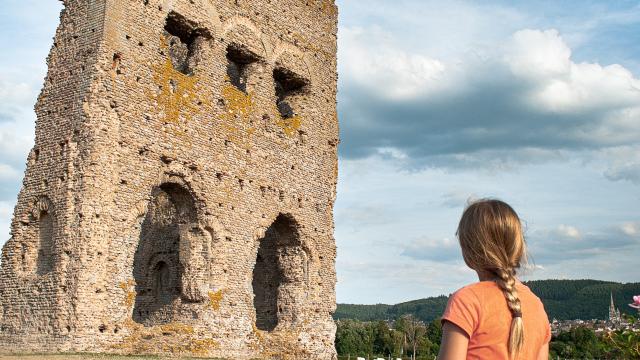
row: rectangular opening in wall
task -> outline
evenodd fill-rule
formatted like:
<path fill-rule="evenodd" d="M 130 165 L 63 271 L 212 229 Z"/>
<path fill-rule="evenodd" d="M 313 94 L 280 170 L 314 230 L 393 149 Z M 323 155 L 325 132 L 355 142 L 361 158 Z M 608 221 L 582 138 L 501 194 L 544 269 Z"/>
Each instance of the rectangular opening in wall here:
<path fill-rule="evenodd" d="M 205 29 L 198 27 L 196 23 L 187 19 L 181 15 L 173 11 L 168 14 L 164 29 L 171 61 L 175 69 L 186 75 L 192 75 L 195 69 L 201 53 L 203 43 L 207 40 L 211 38 L 211 34 Z"/>
<path fill-rule="evenodd" d="M 280 67 L 274 68 L 273 76 L 275 85 L 276 99 L 277 97 L 276 104 L 280 113 L 283 118 L 290 118 L 295 116 L 296 112 L 294 108 L 293 99 L 296 95 L 304 94 L 306 88 L 309 84 L 309 81 L 301 76 L 287 69 Z"/>
<path fill-rule="evenodd" d="M 241 45 L 235 44 L 230 44 L 227 49 L 227 75 L 232 85 L 246 94 L 247 91 L 248 65 L 259 61 L 259 57 L 255 54 Z"/>

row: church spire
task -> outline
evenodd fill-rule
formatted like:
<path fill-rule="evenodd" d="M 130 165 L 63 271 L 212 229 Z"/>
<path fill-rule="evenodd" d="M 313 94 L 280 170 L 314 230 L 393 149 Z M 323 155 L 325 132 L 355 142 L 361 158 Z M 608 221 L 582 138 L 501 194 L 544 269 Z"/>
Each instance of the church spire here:
<path fill-rule="evenodd" d="M 619 310 L 616 309 L 612 293 L 611 291 L 609 314 L 609 320 L 613 322 L 619 322 L 621 317 L 620 314 Z"/>

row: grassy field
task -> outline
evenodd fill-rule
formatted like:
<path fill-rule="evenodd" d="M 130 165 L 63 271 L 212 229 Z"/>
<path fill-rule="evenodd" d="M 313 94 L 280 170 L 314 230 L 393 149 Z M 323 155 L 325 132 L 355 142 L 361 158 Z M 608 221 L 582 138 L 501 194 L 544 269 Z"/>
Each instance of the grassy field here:
<path fill-rule="evenodd" d="M 83 359 L 92 360 L 171 360 L 179 359 L 182 360 L 201 360 L 204 358 L 175 357 L 157 356 L 124 356 L 104 354 L 32 354 L 6 355 L 0 354 L 0 360 L 85 360 Z M 215 359 L 208 359 L 211 360 L 217 360 Z"/>

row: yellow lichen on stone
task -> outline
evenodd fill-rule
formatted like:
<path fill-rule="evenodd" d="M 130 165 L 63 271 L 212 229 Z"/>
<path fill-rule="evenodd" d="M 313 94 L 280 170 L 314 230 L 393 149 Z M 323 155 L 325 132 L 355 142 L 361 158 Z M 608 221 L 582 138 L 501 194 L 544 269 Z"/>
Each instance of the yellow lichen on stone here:
<path fill-rule="evenodd" d="M 219 342 L 211 338 L 206 338 L 204 339 L 197 339 L 192 341 L 189 345 L 189 352 L 195 355 L 201 356 L 205 356 L 212 350 L 218 349 L 220 345 Z"/>
<path fill-rule="evenodd" d="M 298 346 L 300 333 L 295 330 L 281 329 L 267 334 L 267 335 L 256 327 L 255 323 L 252 323 L 253 334 L 256 336 L 257 342 L 254 346 L 261 354 L 263 358 L 277 358 L 290 360 L 305 359 L 309 358 L 309 352 Z"/>
<path fill-rule="evenodd" d="M 280 117 L 275 123 L 282 128 L 285 134 L 289 137 L 293 137 L 301 127 L 301 116 L 293 116 L 295 117 L 286 118 Z"/>
<path fill-rule="evenodd" d="M 118 286 L 120 288 L 125 292 L 124 305 L 128 308 L 132 307 L 134 305 L 135 299 L 136 294 L 134 289 L 135 285 L 135 280 L 131 279 L 125 282 L 120 282 Z"/>
<path fill-rule="evenodd" d="M 158 94 L 153 95 L 160 111 L 163 121 L 168 124 L 172 124 L 178 128 L 174 131 L 182 132 L 191 119 L 200 112 L 203 107 L 208 107 L 210 103 L 209 99 L 203 96 L 204 93 L 200 87 L 199 82 L 199 78 L 196 74 L 188 75 L 176 70 L 172 62 L 171 58 L 167 56 L 163 62 L 153 66 L 153 80 L 160 90 Z M 165 37 L 161 35 L 161 49 L 168 52 L 168 45 Z"/>
<path fill-rule="evenodd" d="M 223 297 L 224 293 L 224 290 L 220 290 L 215 292 L 211 291 L 208 292 L 209 302 L 210 307 L 215 311 L 219 310 L 221 301 Z"/>
<path fill-rule="evenodd" d="M 252 324 L 252 328 L 253 332 L 256 337 L 258 341 L 258 342 L 263 343 L 264 341 L 264 337 L 261 330 L 258 329 L 254 321 Z"/>
<path fill-rule="evenodd" d="M 173 323 L 165 324 L 159 326 L 160 331 L 163 333 L 188 334 L 194 334 L 194 330 L 193 326 L 183 324 L 181 323 L 175 322 Z"/>
<path fill-rule="evenodd" d="M 226 105 L 226 110 L 219 116 L 224 128 L 228 133 L 229 140 L 246 149 L 251 148 L 251 136 L 255 133 L 255 129 L 251 124 L 251 117 L 255 112 L 255 104 L 252 93 L 245 93 L 234 86 L 230 82 L 228 76 L 225 80 L 225 84 L 222 89 L 222 96 Z"/>
<path fill-rule="evenodd" d="M 333 16 L 337 14 L 337 9 L 334 3 L 334 0 L 322 0 L 321 7 L 323 12 L 324 12 L 329 15 Z"/>
<path fill-rule="evenodd" d="M 178 355 L 185 355 L 206 356 L 212 351 L 218 349 L 220 345 L 212 336 L 212 334 L 204 334 L 196 331 L 193 326 L 177 322 L 149 327 L 145 327 L 128 319 L 124 324 L 125 329 L 129 330 L 129 335 L 123 338 L 121 342 L 112 346 L 114 348 L 130 354 L 155 353 L 166 353 Z"/>

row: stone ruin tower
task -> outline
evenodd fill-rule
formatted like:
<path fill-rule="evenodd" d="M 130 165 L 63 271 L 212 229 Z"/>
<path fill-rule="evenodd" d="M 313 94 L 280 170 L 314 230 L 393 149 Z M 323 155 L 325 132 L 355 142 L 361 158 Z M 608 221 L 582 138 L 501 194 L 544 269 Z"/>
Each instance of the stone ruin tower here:
<path fill-rule="evenodd" d="M 49 70 L 36 106 L 37 118 L 36 135 L 11 226 L 12 236 L 3 248 L 0 275 L 0 351 L 143 353 L 178 354 L 236 359 L 334 359 L 335 257 L 332 210 L 336 194 L 338 127 L 336 112 L 336 55 L 337 11 L 333 0 L 66 0 L 48 62 Z"/>

